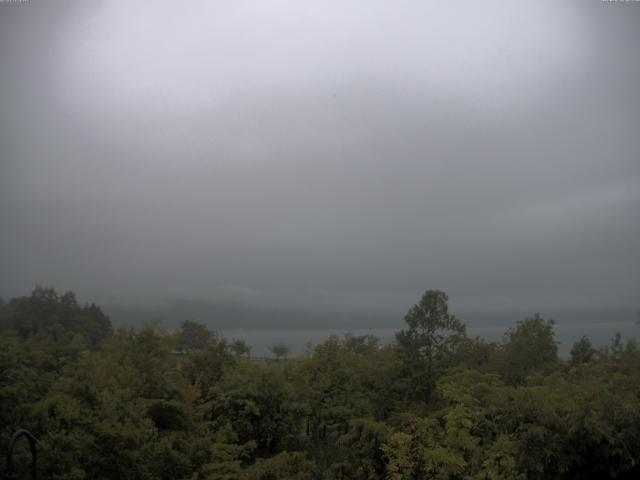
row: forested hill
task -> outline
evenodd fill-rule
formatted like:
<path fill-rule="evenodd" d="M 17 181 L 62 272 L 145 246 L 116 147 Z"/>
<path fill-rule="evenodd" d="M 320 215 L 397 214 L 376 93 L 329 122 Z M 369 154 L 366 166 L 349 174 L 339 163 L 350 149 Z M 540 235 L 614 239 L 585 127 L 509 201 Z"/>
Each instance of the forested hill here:
<path fill-rule="evenodd" d="M 559 358 L 553 322 L 537 314 L 506 330 L 501 342 L 491 342 L 468 335 L 464 324 L 450 312 L 446 293 L 429 289 L 406 313 L 404 326 L 391 345 L 382 345 L 373 335 L 330 337 L 301 357 L 287 358 L 287 345 L 273 345 L 274 359 L 252 360 L 250 344 L 223 338 L 206 325 L 190 320 L 171 333 L 153 325 L 115 328 L 99 306 L 80 304 L 73 293 L 59 294 L 52 289 L 37 288 L 31 295 L 0 302 L 0 448 L 5 452 L 11 433 L 25 427 L 39 439 L 39 478 L 61 480 L 94 479 L 270 480 L 371 479 L 640 479 L 640 349 L 635 339 L 623 339 L 612 331 L 612 342 L 596 349 L 585 336 L 574 344 L 566 361 Z M 26 468 L 26 453 L 18 449 L 17 467 Z"/>

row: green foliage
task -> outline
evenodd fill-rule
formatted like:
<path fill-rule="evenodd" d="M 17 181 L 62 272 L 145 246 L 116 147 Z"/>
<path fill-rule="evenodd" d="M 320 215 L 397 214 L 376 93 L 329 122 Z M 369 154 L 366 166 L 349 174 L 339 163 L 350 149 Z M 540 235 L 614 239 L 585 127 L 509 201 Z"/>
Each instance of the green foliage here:
<path fill-rule="evenodd" d="M 633 363 L 640 364 L 640 348 L 636 339 L 635 338 L 629 339 L 625 345 L 621 337 L 620 333 L 616 333 L 610 344 L 603 347 L 596 351 L 596 357 L 605 362 L 628 363 Z"/>
<path fill-rule="evenodd" d="M 226 341 L 222 340 L 215 343 L 211 343 L 205 348 L 193 351 L 185 356 L 180 356 L 179 364 L 181 372 L 186 378 L 190 384 L 198 389 L 202 398 L 208 398 L 211 390 L 223 377 L 226 371 L 236 364 L 235 358 L 228 352 Z"/>
<path fill-rule="evenodd" d="M 385 424 L 369 418 L 350 421 L 348 431 L 337 439 L 336 444 L 339 450 L 336 460 L 325 472 L 325 478 L 363 480 L 374 478 L 382 478 L 386 468 L 386 463 L 382 447 L 389 437 L 390 430 Z"/>
<path fill-rule="evenodd" d="M 288 452 L 284 451 L 268 459 L 258 459 L 258 461 L 247 469 L 242 478 L 248 480 L 278 480 L 282 479 L 297 480 L 314 480 L 315 464 L 304 453 L 298 452 Z"/>
<path fill-rule="evenodd" d="M 585 336 L 575 342 L 570 352 L 570 359 L 569 363 L 572 365 L 577 365 L 590 362 L 595 358 L 596 350 L 591 343 L 589 339 Z"/>
<path fill-rule="evenodd" d="M 554 320 L 545 320 L 537 313 L 532 317 L 518 322 L 515 328 L 509 328 L 505 335 L 503 348 L 504 354 L 503 372 L 508 382 L 515 384 L 522 384 L 527 376 L 537 371 L 547 370 L 556 366 L 558 359 L 558 350 L 553 328 Z"/>
<path fill-rule="evenodd" d="M 433 392 L 436 380 L 441 371 L 450 364 L 456 349 L 464 337 L 465 333 L 465 326 L 454 316 L 448 313 L 448 297 L 445 292 L 438 290 L 427 290 L 423 295 L 419 303 L 411 307 L 405 317 L 408 329 L 400 332 L 395 336 L 406 366 L 407 387 L 414 392 L 407 391 L 415 398 L 428 400 Z"/>
<path fill-rule="evenodd" d="M 59 295 L 54 289 L 37 286 L 29 296 L 15 298 L 0 306 L 0 330 L 13 333 L 23 339 L 33 339 L 51 343 L 69 342 L 78 338 L 89 348 L 94 348 L 111 334 L 112 330 L 110 320 L 99 307 L 93 304 L 81 306 L 78 302 L 74 293 L 70 292 Z"/>
<path fill-rule="evenodd" d="M 175 334 L 176 340 L 176 348 L 182 352 L 187 352 L 204 349 L 213 344 L 218 342 L 218 337 L 217 332 L 212 331 L 204 324 L 191 320 L 183 321 Z"/>
<path fill-rule="evenodd" d="M 332 335 L 327 341 L 315 347 L 310 357 L 294 366 L 292 374 L 294 382 L 299 386 L 300 398 L 308 414 L 306 427 L 307 435 L 316 441 L 323 442 L 331 438 L 335 439 L 348 429 L 350 419 L 366 417 L 384 418 L 393 404 L 393 374 L 397 368 L 393 350 L 389 348 L 382 349 L 369 339 L 346 336 L 342 339 Z"/>
<path fill-rule="evenodd" d="M 374 336 L 332 336 L 302 357 L 282 362 L 249 360 L 246 343 L 228 343 L 215 332 L 194 321 L 185 321 L 174 335 L 154 327 L 107 329 L 95 335 L 104 316 L 97 307 L 80 307 L 72 293 L 60 296 L 50 289 L 37 288 L 33 295 L 0 303 L 0 446 L 4 451 L 10 434 L 19 427 L 28 428 L 39 440 L 40 477 L 54 480 L 111 479 L 267 480 L 274 479 L 320 480 L 415 480 L 640 479 L 640 350 L 636 340 L 615 336 L 609 345 L 597 350 L 585 337 L 574 344 L 568 366 L 558 359 L 552 323 L 537 315 L 508 330 L 501 345 L 464 336 L 464 326 L 448 312 L 446 293 L 429 290 L 407 315 L 408 330 L 400 333 L 395 344 L 383 347 Z"/>
<path fill-rule="evenodd" d="M 285 373 L 278 365 L 242 363 L 227 375 L 212 391 L 212 399 L 206 404 L 210 412 L 210 418 L 219 423 L 229 423 L 238 437 L 240 443 L 254 441 L 259 453 L 272 454 L 281 446 L 286 445 L 296 438 L 301 425 L 301 408 L 295 403 L 293 386 L 286 380 Z"/>
<path fill-rule="evenodd" d="M 501 346 L 494 342 L 489 342 L 479 337 L 461 337 L 458 342 L 454 360 L 453 361 L 455 365 L 478 369 L 482 371 L 495 371 L 499 369 L 502 361 L 502 353 Z"/>
<path fill-rule="evenodd" d="M 0 426 L 7 437 L 20 427 L 32 426 L 32 413 L 34 405 L 46 394 L 56 378 L 59 362 L 38 348 L 30 341 L 23 341 L 15 337 L 0 337 Z M 0 447 L 6 447 L 4 441 Z"/>

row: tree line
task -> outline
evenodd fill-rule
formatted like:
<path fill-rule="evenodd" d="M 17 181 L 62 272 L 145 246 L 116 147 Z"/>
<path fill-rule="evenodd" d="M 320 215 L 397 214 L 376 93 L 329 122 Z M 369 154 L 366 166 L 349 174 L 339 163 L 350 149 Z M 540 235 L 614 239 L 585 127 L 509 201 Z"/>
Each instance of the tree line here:
<path fill-rule="evenodd" d="M 618 334 L 605 347 L 595 347 L 585 336 L 575 343 L 567 360 L 559 359 L 553 321 L 536 314 L 508 329 L 499 343 L 469 336 L 462 321 L 449 312 L 447 293 L 430 289 L 406 312 L 406 326 L 391 344 L 383 345 L 373 335 L 330 337 L 301 356 L 288 359 L 280 344 L 272 350 L 281 361 L 251 361 L 250 347 L 240 340 L 228 341 L 202 323 L 188 319 L 173 333 L 156 326 L 114 328 L 98 305 L 81 305 L 72 292 L 61 294 L 50 288 L 37 287 L 30 295 L 0 302 L 0 449 L 5 450 L 11 434 L 20 427 L 30 430 L 38 440 L 40 478 L 63 480 L 96 479 L 293 480 L 340 479 L 364 480 L 441 479 L 454 480 L 640 478 L 640 349 L 635 339 L 623 341 Z M 26 451 L 17 451 L 18 464 L 26 464 Z"/>

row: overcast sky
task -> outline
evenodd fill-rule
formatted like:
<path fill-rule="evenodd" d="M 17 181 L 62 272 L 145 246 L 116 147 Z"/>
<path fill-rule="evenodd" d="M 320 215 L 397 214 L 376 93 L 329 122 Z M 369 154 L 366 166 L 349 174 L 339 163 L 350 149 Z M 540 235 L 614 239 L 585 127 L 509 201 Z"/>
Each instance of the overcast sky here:
<path fill-rule="evenodd" d="M 638 307 L 640 296 L 640 3 L 540 0 L 374 1 L 370 0 L 94 1 L 34 1 L 0 4 L 0 297 L 27 294 L 36 283 L 77 291 L 83 301 L 142 302 L 183 298 L 314 309 L 395 309 L 408 306 L 427 288 L 444 288 L 458 305 L 474 308 Z"/>

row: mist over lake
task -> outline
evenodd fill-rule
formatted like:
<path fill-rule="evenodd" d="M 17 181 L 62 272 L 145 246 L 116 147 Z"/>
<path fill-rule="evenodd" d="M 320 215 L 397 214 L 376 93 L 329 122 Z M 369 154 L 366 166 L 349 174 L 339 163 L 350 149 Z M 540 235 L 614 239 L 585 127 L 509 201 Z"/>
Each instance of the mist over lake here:
<path fill-rule="evenodd" d="M 270 356 L 268 347 L 276 343 L 285 343 L 291 348 L 292 354 L 303 354 L 307 349 L 307 343 L 316 344 L 324 342 L 330 334 L 342 335 L 346 333 L 361 335 L 372 334 L 385 343 L 393 341 L 396 332 L 404 327 L 403 318 L 408 308 L 373 310 L 364 309 L 316 310 L 251 306 L 235 302 L 218 303 L 202 301 L 174 300 L 150 306 L 133 306 L 117 305 L 107 306 L 106 310 L 116 325 L 143 325 L 148 322 L 155 322 L 163 328 L 174 329 L 185 319 L 193 319 L 202 322 L 230 339 L 239 338 L 246 340 L 255 356 Z M 640 334 L 640 312 L 632 308 L 548 308 L 539 312 L 544 316 L 555 321 L 555 330 L 561 355 L 566 356 L 573 342 L 585 335 L 596 345 L 606 345 L 618 333 L 629 339 Z M 452 299 L 452 312 L 466 323 L 468 335 L 479 335 L 488 341 L 500 341 L 506 330 L 518 321 L 531 316 L 538 310 L 534 309 L 526 311 L 515 305 L 508 309 L 492 309 L 488 306 L 472 308 Z"/>

